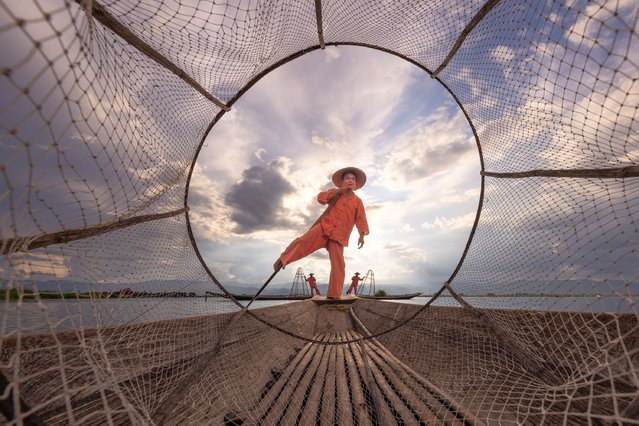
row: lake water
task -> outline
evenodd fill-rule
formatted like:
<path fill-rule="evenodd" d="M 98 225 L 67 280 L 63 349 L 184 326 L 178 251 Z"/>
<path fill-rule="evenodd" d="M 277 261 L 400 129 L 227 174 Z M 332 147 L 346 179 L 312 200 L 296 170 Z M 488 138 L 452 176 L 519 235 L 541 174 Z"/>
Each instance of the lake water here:
<path fill-rule="evenodd" d="M 60 300 L 54 299 L 39 301 L 0 301 L 0 331 L 2 335 L 15 335 L 19 329 L 21 334 L 26 334 L 126 324 L 227 312 L 236 312 L 240 309 L 234 303 L 218 298 L 206 300 L 199 298 L 173 298 L 103 299 Z M 558 297 L 466 297 L 467 302 L 476 307 L 483 308 L 525 309 L 536 310 L 602 312 L 637 312 L 633 299 L 620 297 L 576 297 L 572 298 Z M 255 301 L 250 308 L 255 309 L 289 303 L 297 303 L 286 301 Z M 441 297 L 432 305 L 439 306 L 460 306 L 452 297 Z M 393 302 L 424 305 L 430 297 L 418 297 L 412 299 Z"/>

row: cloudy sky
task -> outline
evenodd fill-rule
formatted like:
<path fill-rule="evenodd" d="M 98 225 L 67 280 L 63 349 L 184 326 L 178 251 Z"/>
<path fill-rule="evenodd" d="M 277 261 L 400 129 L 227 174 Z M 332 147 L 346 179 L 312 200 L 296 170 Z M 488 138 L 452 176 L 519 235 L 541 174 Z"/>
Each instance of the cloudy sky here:
<path fill-rule="evenodd" d="M 371 231 L 362 250 L 355 249 L 355 235 L 346 251 L 347 275 L 374 270 L 377 287 L 392 286 L 431 292 L 450 276 L 466 244 L 478 203 L 480 188 L 479 157 L 468 123 L 449 94 L 423 71 L 396 57 L 370 49 L 342 46 L 312 52 L 273 71 L 251 88 L 213 128 L 198 159 L 189 191 L 190 216 L 201 253 L 217 278 L 226 285 L 256 287 L 270 275 L 273 262 L 290 241 L 307 230 L 324 209 L 314 201 L 318 192 L 329 187 L 331 172 L 348 164 L 363 168 L 370 178 L 359 194 L 367 207 Z M 146 60 L 108 31 L 87 38 L 80 9 L 62 8 L 57 17 L 66 31 L 59 38 L 70 52 L 63 56 L 56 41 L 34 48 L 34 40 L 57 40 L 55 24 L 13 29 L 11 42 L 0 46 L 0 65 L 9 71 L 0 77 L 1 115 L 0 237 L 27 236 L 81 228 L 146 213 L 180 210 L 192 152 L 218 109 L 188 88 L 170 72 Z M 616 2 L 537 3 L 539 10 L 498 7 L 475 29 L 440 76 L 466 106 L 481 140 L 487 172 L 513 172 L 539 169 L 604 168 L 637 164 L 637 94 L 639 54 L 638 3 L 625 0 Z M 637 257 L 637 179 L 613 180 L 528 179 L 514 180 L 487 178 L 485 202 L 475 241 L 454 284 L 461 291 L 484 291 L 500 284 L 507 293 L 517 281 L 523 290 L 557 281 L 620 281 L 625 291 L 639 276 Z M 177 218 L 101 237 L 96 254 L 87 257 L 81 243 L 47 248 L 46 252 L 29 252 L 13 271 L 101 282 L 132 282 L 178 279 L 199 283 L 206 278 L 191 250 L 183 224 Z M 325 251 L 293 264 L 277 277 L 274 285 L 291 283 L 297 266 L 315 274 L 325 284 L 330 266 Z M 108 61 L 87 61 L 80 76 L 71 64 L 80 56 L 76 27 Z M 414 53 L 424 64 L 433 58 L 427 51 Z M 11 271 L 0 262 L 0 273 Z M 508 22 L 525 22 L 514 28 Z"/>
<path fill-rule="evenodd" d="M 259 285 L 271 274 L 273 263 L 290 241 L 310 227 L 324 209 L 314 200 L 318 192 L 330 187 L 330 177 L 334 170 L 349 165 L 361 167 L 368 175 L 367 185 L 358 192 L 366 207 L 371 232 L 361 250 L 356 249 L 356 231 L 345 253 L 348 276 L 373 270 L 377 286 L 398 285 L 430 289 L 438 288 L 448 277 L 458 262 L 472 226 L 479 198 L 480 184 L 478 151 L 467 120 L 447 91 L 420 69 L 394 56 L 367 48 L 340 46 L 312 52 L 281 67 L 266 76 L 245 94 L 211 131 L 196 165 L 189 194 L 192 222 L 199 248 L 216 277 L 224 283 Z M 317 275 L 319 283 L 327 282 L 330 265 L 325 249 L 291 265 L 277 277 L 275 283 L 291 282 L 298 266 Z"/>

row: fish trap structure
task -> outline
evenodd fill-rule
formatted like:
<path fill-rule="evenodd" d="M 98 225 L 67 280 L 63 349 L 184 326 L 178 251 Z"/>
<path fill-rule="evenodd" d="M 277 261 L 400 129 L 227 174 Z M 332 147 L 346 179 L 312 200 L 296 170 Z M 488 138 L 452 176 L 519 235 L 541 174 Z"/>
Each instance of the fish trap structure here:
<path fill-rule="evenodd" d="M 638 3 L 630 1 L 475 0 L 453 1 L 268 1 L 27 0 L 0 3 L 0 92 L 0 267 L 4 297 L 0 314 L 0 410 L 5 424 L 517 424 L 639 424 L 639 229 L 639 76 Z M 208 132 L 248 88 L 270 71 L 302 54 L 331 45 L 354 45 L 377 49 L 407 60 L 446 88 L 464 113 L 474 132 L 481 164 L 481 195 L 475 222 L 461 259 L 439 291 L 422 307 L 365 300 L 335 306 L 308 301 L 246 311 L 208 270 L 191 232 L 188 190 L 195 161 Z M 212 292 L 217 314 L 206 314 L 190 299 L 177 297 L 170 309 L 156 309 L 170 294 Z M 126 283 L 132 292 L 150 291 L 156 298 L 114 297 L 99 290 L 109 283 Z M 76 287 L 57 302 L 68 313 L 62 320 L 51 317 L 45 293 Z M 486 295 L 509 296 L 503 310 L 489 304 Z"/>
<path fill-rule="evenodd" d="M 303 269 L 299 266 L 296 271 L 290 291 L 288 296 L 311 296 L 311 292 L 309 289 L 309 285 L 307 284 L 305 275 Z"/>
<path fill-rule="evenodd" d="M 357 292 L 358 295 L 366 295 L 372 297 L 374 297 L 376 293 L 375 280 L 373 269 L 369 269 L 359 285 Z"/>

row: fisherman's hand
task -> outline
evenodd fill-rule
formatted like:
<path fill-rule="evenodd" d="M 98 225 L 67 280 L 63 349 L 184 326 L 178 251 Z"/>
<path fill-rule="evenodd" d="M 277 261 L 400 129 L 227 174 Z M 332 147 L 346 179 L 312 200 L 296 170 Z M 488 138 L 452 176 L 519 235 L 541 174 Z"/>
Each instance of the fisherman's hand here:
<path fill-rule="evenodd" d="M 330 190 L 328 193 L 328 194 L 327 198 L 329 202 L 333 201 L 335 198 L 341 195 L 341 189 L 336 189 L 338 190 Z"/>
<path fill-rule="evenodd" d="M 348 188 L 344 187 L 336 190 L 330 191 L 328 197 L 327 197 L 329 202 L 335 199 L 349 190 Z"/>
<path fill-rule="evenodd" d="M 363 247 L 364 243 L 364 234 L 360 234 L 359 236 L 358 243 L 358 249 L 361 249 Z"/>
<path fill-rule="evenodd" d="M 352 191 L 351 189 L 345 186 L 338 190 L 337 194 L 341 195 L 348 194 Z"/>

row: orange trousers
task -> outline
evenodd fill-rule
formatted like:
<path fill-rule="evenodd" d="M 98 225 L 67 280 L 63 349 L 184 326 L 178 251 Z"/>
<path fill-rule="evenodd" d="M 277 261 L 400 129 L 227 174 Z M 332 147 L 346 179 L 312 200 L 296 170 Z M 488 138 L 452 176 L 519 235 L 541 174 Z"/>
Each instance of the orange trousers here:
<path fill-rule="evenodd" d="M 302 236 L 294 240 L 285 250 L 280 256 L 281 263 L 285 266 L 295 261 L 305 257 L 321 248 L 326 248 L 328 252 L 331 265 L 331 269 L 329 281 L 329 286 L 327 294 L 327 298 L 340 298 L 343 288 L 345 276 L 345 263 L 343 253 L 344 249 L 343 245 L 322 235 L 321 225 L 317 224 Z"/>

